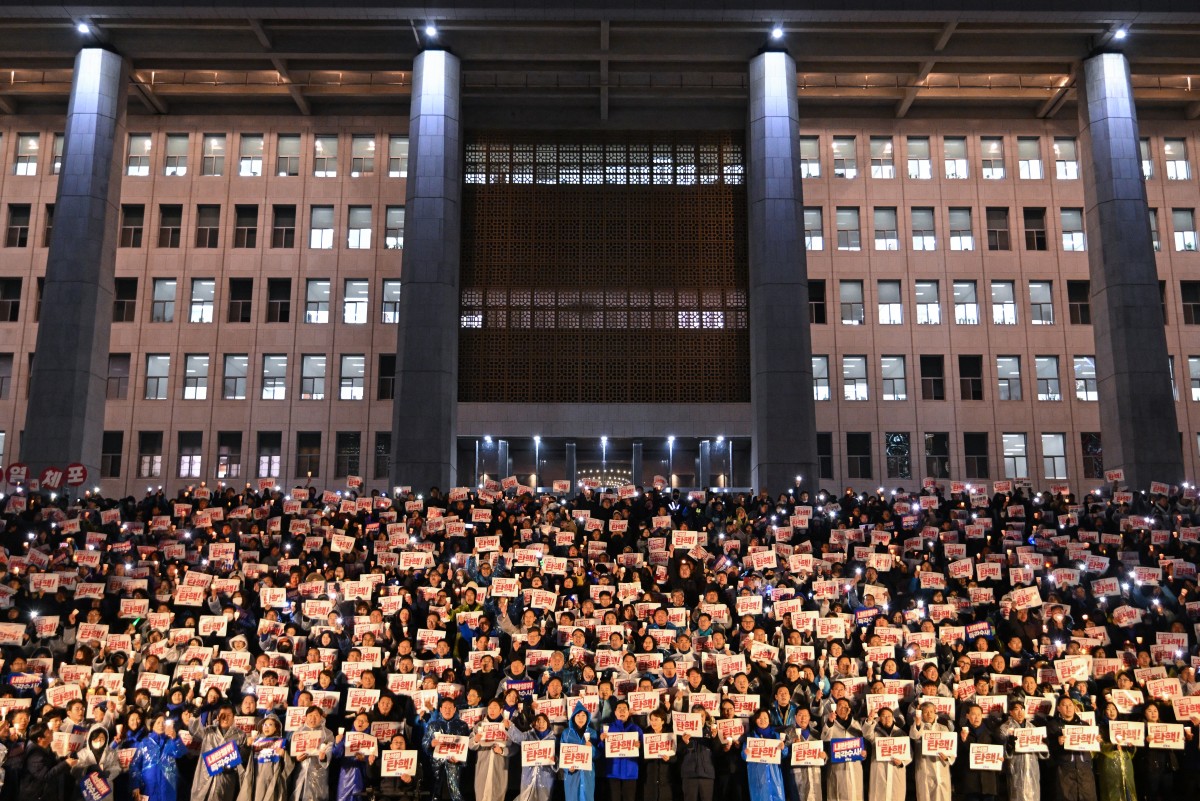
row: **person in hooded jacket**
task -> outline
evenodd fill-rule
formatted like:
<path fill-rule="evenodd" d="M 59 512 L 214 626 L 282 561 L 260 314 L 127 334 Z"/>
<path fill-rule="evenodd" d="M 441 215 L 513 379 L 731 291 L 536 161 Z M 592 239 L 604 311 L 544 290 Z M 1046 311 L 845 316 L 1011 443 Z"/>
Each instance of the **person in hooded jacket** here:
<path fill-rule="evenodd" d="M 847 761 L 831 765 L 828 770 L 826 798 L 830 801 L 856 801 L 864 797 L 862 761 Z M 851 704 L 847 698 L 838 698 L 822 733 L 822 739 L 827 742 L 837 739 L 863 738 L 863 728 L 851 716 Z"/>
<path fill-rule="evenodd" d="M 823 766 L 805 765 L 791 765 L 790 775 L 784 773 L 785 787 L 789 793 L 789 798 L 799 801 L 822 801 L 823 796 L 822 779 Z M 806 706 L 800 706 L 795 714 L 794 723 L 785 736 L 790 736 L 795 742 L 821 740 L 813 729 L 810 709 Z M 828 760 L 827 752 L 822 750 L 823 759 Z"/>
<path fill-rule="evenodd" d="M 522 767 L 521 776 L 521 790 L 516 801 L 549 801 L 554 785 L 557 768 L 553 766 L 532 765 Z M 555 737 L 547 716 L 543 714 L 537 714 L 533 719 L 532 725 L 527 730 L 522 730 L 515 724 L 507 730 L 509 743 L 517 744 L 538 740 L 549 740 Z"/>
<path fill-rule="evenodd" d="M 259 723 L 257 735 L 250 744 L 251 756 L 241 768 L 238 801 L 286 801 L 288 780 L 295 762 L 287 750 L 281 722 L 276 715 L 268 715 Z"/>
<path fill-rule="evenodd" d="M 72 796 L 77 799 L 83 798 L 79 785 L 88 775 L 94 772 L 102 774 L 104 780 L 111 785 L 121 771 L 120 761 L 115 750 L 110 747 L 110 734 L 104 726 L 96 725 L 89 731 L 85 746 L 75 753 L 77 762 L 72 769 L 74 784 Z"/>
<path fill-rule="evenodd" d="M 786 797 L 784 788 L 781 765 L 754 762 L 747 762 L 748 787 L 751 801 L 785 801 Z M 784 739 L 771 724 L 771 717 L 768 710 L 760 709 L 753 715 L 747 737 L 779 740 Z M 790 753 L 785 741 L 781 759 L 787 759 Z M 745 754 L 745 745 L 743 745 L 743 757 Z"/>
<path fill-rule="evenodd" d="M 581 770 L 577 768 L 570 768 L 562 774 L 564 790 L 565 801 L 593 801 L 595 794 L 595 769 L 597 758 L 597 737 L 591 726 L 591 715 L 581 702 L 577 701 L 567 726 L 560 735 L 560 743 L 591 746 L 593 759 L 593 770 Z"/>
<path fill-rule="evenodd" d="M 229 742 L 236 742 L 239 749 L 244 749 L 245 734 L 234 726 L 234 707 L 227 702 L 223 701 L 215 705 L 208 723 L 203 723 L 201 717 L 194 718 L 190 725 L 190 734 L 200 742 L 199 750 L 201 754 L 207 753 Z M 209 775 L 202 758 L 196 765 L 191 796 L 192 801 L 235 801 L 238 789 L 238 784 L 236 768 L 227 768 L 214 775 Z M 153 797 L 150 801 L 160 801 Z"/>
<path fill-rule="evenodd" d="M 422 745 L 423 750 L 429 756 L 433 782 L 431 792 L 433 800 L 444 799 L 451 801 L 463 801 L 462 786 L 463 765 L 446 759 L 434 758 L 434 739 L 440 735 L 448 735 L 468 737 L 471 729 L 458 716 L 454 700 L 444 697 L 440 702 L 437 712 L 426 725 Z"/>
<path fill-rule="evenodd" d="M 187 747 L 175 732 L 173 724 L 163 715 L 159 715 L 153 721 L 147 734 L 136 742 L 134 755 L 129 767 L 130 783 L 135 801 L 176 801 L 179 782 L 179 772 L 176 760 L 187 753 Z"/>
<path fill-rule="evenodd" d="M 639 757 L 615 757 L 607 759 L 606 776 L 609 783 L 609 801 L 634 801 L 639 777 Z M 614 720 L 606 726 L 607 731 L 601 733 L 600 739 L 605 742 L 609 734 L 634 732 L 638 734 L 639 745 L 643 738 L 643 730 L 631 721 L 628 704 L 624 701 L 618 701 L 614 707 Z"/>
<path fill-rule="evenodd" d="M 469 746 L 476 754 L 474 780 L 475 798 L 479 801 L 504 801 L 508 780 L 508 765 L 511 749 L 506 735 L 504 741 L 498 742 L 483 739 L 486 731 L 499 731 L 498 726 L 506 730 L 512 725 L 510 716 L 505 715 L 501 702 L 493 698 L 487 705 L 484 715 L 476 725 L 472 733 Z"/>
<path fill-rule="evenodd" d="M 335 744 L 331 752 L 331 759 L 337 760 L 338 770 L 336 801 L 354 801 L 355 797 L 364 791 L 368 781 L 368 771 L 375 763 L 378 757 L 374 754 L 345 754 L 345 735 L 339 733 L 335 739 Z M 354 717 L 352 725 L 353 731 L 364 734 L 369 732 L 370 718 L 365 712 L 361 712 Z"/>
<path fill-rule="evenodd" d="M 304 723 L 295 734 L 319 732 L 320 743 L 316 751 L 306 751 L 296 757 L 297 767 L 291 778 L 292 789 L 290 795 L 291 801 L 327 801 L 329 794 L 329 767 L 331 763 L 334 737 L 325 725 L 324 711 L 318 706 L 310 706 L 304 718 Z"/>

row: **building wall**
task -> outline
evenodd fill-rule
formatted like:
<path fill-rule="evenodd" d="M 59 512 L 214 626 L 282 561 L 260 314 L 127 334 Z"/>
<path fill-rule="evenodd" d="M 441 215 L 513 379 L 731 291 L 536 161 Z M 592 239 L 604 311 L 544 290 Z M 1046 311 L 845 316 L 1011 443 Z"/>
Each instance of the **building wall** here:
<path fill-rule="evenodd" d="M 242 432 L 240 482 L 255 479 L 257 432 L 283 431 L 280 483 L 297 478 L 296 431 L 321 432 L 320 479 L 337 481 L 334 448 L 337 431 L 361 433 L 360 472 L 370 488 L 385 488 L 386 478 L 373 479 L 375 434 L 391 431 L 391 401 L 378 399 L 378 354 L 395 350 L 395 326 L 381 322 L 381 282 L 400 277 L 402 251 L 383 248 L 384 208 L 404 204 L 405 179 L 386 177 L 388 137 L 406 132 L 405 117 L 325 117 L 130 117 L 129 131 L 153 136 L 148 177 L 126 176 L 121 202 L 147 206 L 142 245 L 118 250 L 117 276 L 138 278 L 135 323 L 114 323 L 111 351 L 132 355 L 128 396 L 108 403 L 106 430 L 125 432 L 119 477 L 99 481 L 106 491 L 139 491 L 146 485 L 178 486 L 196 481 L 179 477 L 178 431 L 203 431 L 201 477 L 217 480 L 217 431 Z M 950 476 L 970 480 L 963 456 L 962 432 L 989 432 L 989 479 L 1003 477 L 1002 434 L 1027 433 L 1030 478 L 1043 482 L 1040 433 L 1065 433 L 1068 483 L 1085 487 L 1079 434 L 1098 430 L 1097 404 L 1075 399 L 1071 358 L 1093 353 L 1091 327 L 1068 323 L 1066 281 L 1088 279 L 1087 253 L 1062 250 L 1058 209 L 1084 207 L 1082 181 L 1055 178 L 1051 139 L 1075 135 L 1075 121 L 806 120 L 802 134 L 820 138 L 821 175 L 804 180 L 805 205 L 823 208 L 824 250 L 808 252 L 809 279 L 826 281 L 827 323 L 813 327 L 813 354 L 829 355 L 832 400 L 817 403 L 818 430 L 833 433 L 832 483 L 915 485 L 924 473 L 922 434 L 933 431 L 950 433 Z M 6 227 L 11 204 L 30 204 L 32 212 L 27 246 L 0 247 L 0 278 L 22 278 L 19 320 L 0 324 L 0 353 L 13 353 L 12 375 L 0 404 L 4 464 L 16 459 L 35 337 L 36 278 L 44 273 L 46 204 L 53 204 L 57 179 L 50 170 L 53 135 L 62 119 L 8 116 L 0 124 L 0 195 Z M 1188 356 L 1200 356 L 1200 328 L 1185 323 L 1179 281 L 1200 280 L 1200 254 L 1174 250 L 1171 209 L 1200 207 L 1196 176 L 1200 143 L 1194 123 L 1151 121 L 1141 127 L 1150 140 L 1155 175 L 1146 183 L 1150 206 L 1158 210 L 1159 272 L 1166 285 L 1167 337 L 1175 362 L 1179 423 L 1191 475 L 1197 475 L 1199 418 L 1191 397 Z M 535 433 L 597 433 L 574 405 L 526 407 L 470 403 L 461 417 L 461 436 L 531 436 Z M 601 424 L 605 433 L 652 439 L 673 434 L 706 434 L 695 413 L 673 425 L 660 414 L 644 413 L 636 425 L 613 419 Z M 913 480 L 888 479 L 883 454 L 884 432 L 911 434 Z M 337 400 L 338 362 L 341 354 L 366 355 L 364 401 Z M 223 354 L 250 354 L 247 400 L 220 400 Z M 980 325 L 954 325 L 950 283 L 960 277 L 978 281 Z M 341 321 L 342 281 L 364 279 L 370 284 L 368 323 L 354 326 Z M 946 401 L 922 401 L 918 365 L 921 354 L 945 354 Z M 867 356 L 869 400 L 842 401 L 841 355 Z M 839 322 L 838 281 L 863 280 L 867 324 L 853 327 Z M 332 287 L 329 324 L 304 323 L 304 281 L 327 277 Z M 1017 325 L 993 326 L 988 285 L 993 279 L 1016 282 Z M 1021 356 L 1022 400 L 997 402 L 995 358 L 998 354 Z M 962 353 L 984 357 L 984 400 L 959 399 L 957 356 Z M 346 213 L 351 205 L 373 206 L 373 245 L 365 251 L 346 248 Z M 916 326 L 913 281 L 938 279 L 942 324 Z M 328 355 L 323 401 L 299 400 L 302 354 Z M 879 358 L 884 355 L 905 355 L 907 401 L 883 401 Z M 238 177 L 237 152 L 241 133 L 265 135 L 264 177 Z M 187 323 L 191 279 L 215 278 L 214 323 Z M 185 354 L 209 354 L 208 400 L 183 400 Z M 252 323 L 226 323 L 229 278 L 253 278 Z M 288 354 L 286 400 L 262 400 L 262 356 Z M 1057 354 L 1062 401 L 1036 401 L 1034 357 Z M 929 252 L 912 251 L 908 225 L 913 206 L 935 208 L 936 248 Z M 872 208 L 897 207 L 900 247 L 894 252 L 873 249 Z M 266 323 L 266 281 L 272 277 L 292 278 L 290 322 Z M 879 280 L 902 282 L 903 324 L 879 325 L 875 292 Z M 872 444 L 871 479 L 849 477 L 845 432 L 868 432 Z M 276 134 L 302 134 L 300 176 L 274 177 Z M 312 204 L 335 206 L 334 249 L 309 248 L 309 211 Z M 171 354 L 167 400 L 144 400 L 147 353 Z M 904 161 L 907 136 L 931 137 L 932 178 L 909 180 Z M 161 476 L 138 476 L 138 432 L 164 431 Z M 313 177 L 313 136 L 340 136 L 338 178 Z M 296 246 L 271 248 L 271 207 L 276 204 L 297 205 Z M 1040 136 L 1044 179 L 1017 179 L 1017 136 Z M 836 250 L 835 208 L 860 208 L 862 250 Z M 1030 325 L 1028 283 L 1048 279 L 1053 285 L 1055 323 Z M 987 251 L 984 217 L 986 207 L 1008 207 L 1011 251 Z M 1027 206 L 1047 208 L 1047 251 L 1026 251 L 1020 211 Z M 949 208 L 971 207 L 975 250 L 955 253 L 949 249 Z M 350 178 L 350 136 L 369 133 L 376 141 L 375 175 Z M 1192 172 L 1187 181 L 1165 180 L 1164 138 L 1186 138 Z M 221 206 L 219 248 L 195 248 L 196 216 L 200 203 Z M 233 248 L 234 206 L 258 204 L 258 247 Z M 205 133 L 227 134 L 226 165 L 221 177 L 198 175 Z M 968 179 L 949 180 L 942 170 L 942 138 L 966 136 Z M 176 278 L 175 321 L 150 323 L 154 278 Z M 190 133 L 188 176 L 163 175 L 167 133 Z M 871 178 L 869 137 L 893 136 L 896 178 Z M 183 205 L 181 248 L 157 247 L 160 204 Z M 1005 179 L 981 179 L 980 136 L 1003 136 Z M 833 136 L 855 136 L 858 177 L 835 178 L 831 147 Z M 748 432 L 749 407 L 735 404 L 715 408 L 712 435 Z M 17 175 L 17 134 L 40 133 L 37 176 Z"/>

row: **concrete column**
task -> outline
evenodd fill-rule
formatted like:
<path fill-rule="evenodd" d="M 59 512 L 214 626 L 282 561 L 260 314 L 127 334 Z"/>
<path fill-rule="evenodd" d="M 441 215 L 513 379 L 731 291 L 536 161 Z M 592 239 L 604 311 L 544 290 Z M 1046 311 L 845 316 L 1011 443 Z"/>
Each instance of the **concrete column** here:
<path fill-rule="evenodd" d="M 643 443 L 635 440 L 632 444 L 631 471 L 631 481 L 635 486 L 642 484 L 643 460 Z"/>
<path fill-rule="evenodd" d="M 755 488 L 779 493 L 794 485 L 794 475 L 817 476 L 815 408 L 813 401 L 806 253 L 804 246 L 796 71 L 795 61 L 785 52 L 769 51 L 757 55 L 749 65 L 750 90 L 747 135 L 747 170 L 752 431 L 751 482 Z"/>
<path fill-rule="evenodd" d="M 1092 315 L 1105 469 L 1123 468 L 1128 486 L 1145 489 L 1153 480 L 1179 484 L 1184 477 L 1175 406 L 1168 367 L 1168 355 L 1144 183 L 1141 170 L 1138 127 L 1127 58 L 1121 53 L 1103 53 L 1086 59 L 1079 87 L 1080 150 L 1083 162 Z"/>
<path fill-rule="evenodd" d="M 55 203 L 55 217 L 50 244 L 27 411 L 21 445 L 21 460 L 30 466 L 31 478 L 37 478 L 44 467 L 82 463 L 94 479 L 99 480 L 114 286 L 115 255 L 124 145 L 126 137 L 125 115 L 128 68 L 122 57 L 100 48 L 87 48 L 77 54 L 65 128 L 63 163 Z"/>
<path fill-rule="evenodd" d="M 512 475 L 509 462 L 509 444 L 507 440 L 499 439 L 497 442 L 497 481 Z"/>
<path fill-rule="evenodd" d="M 410 160 L 406 199 L 405 244 L 403 256 L 393 420 L 392 484 L 410 484 L 421 491 L 431 486 L 452 487 L 457 481 L 456 451 L 462 159 L 459 58 L 441 50 L 426 50 L 414 60 L 409 132 Z"/>
<path fill-rule="evenodd" d="M 708 440 L 702 440 L 699 446 L 698 469 L 697 482 L 699 489 L 707 489 L 711 483 L 711 442 Z"/>
<path fill-rule="evenodd" d="M 570 482 L 571 487 L 568 493 L 568 497 L 574 497 L 577 493 L 578 474 L 577 467 L 577 451 L 576 442 L 565 442 L 564 451 L 565 479 Z"/>

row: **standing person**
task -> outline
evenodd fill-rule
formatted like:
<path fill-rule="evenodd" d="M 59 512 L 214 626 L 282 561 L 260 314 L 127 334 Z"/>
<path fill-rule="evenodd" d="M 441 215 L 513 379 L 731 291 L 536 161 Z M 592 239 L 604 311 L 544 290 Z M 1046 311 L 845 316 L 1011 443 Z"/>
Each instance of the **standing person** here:
<path fill-rule="evenodd" d="M 367 786 L 368 780 L 367 772 L 375 764 L 377 757 L 373 754 L 366 755 L 360 754 L 346 755 L 344 734 L 338 733 L 331 756 L 339 761 L 337 785 L 336 801 L 354 801 L 355 797 L 361 795 Z M 354 718 L 352 725 L 353 731 L 364 734 L 369 732 L 370 724 L 369 716 L 364 712 L 360 712 Z"/>
<path fill-rule="evenodd" d="M 911 728 L 910 735 L 913 741 L 912 748 L 916 764 L 915 781 L 917 801 L 951 801 L 951 784 L 950 767 L 956 759 L 956 755 L 948 756 L 943 755 L 925 756 L 922 751 L 922 736 L 927 732 L 936 732 L 949 733 L 950 729 L 938 721 L 936 707 L 931 703 L 927 702 L 920 705 L 920 715 Z"/>
<path fill-rule="evenodd" d="M 507 738 L 502 742 L 484 742 L 482 733 L 486 723 L 490 726 L 500 725 L 508 729 L 511 725 L 511 720 L 503 714 L 501 702 L 497 699 L 492 699 L 488 704 L 484 715 L 473 731 L 469 747 L 476 752 L 476 760 L 474 778 L 475 798 L 479 801 L 504 801 L 508 780 L 508 765 L 511 749 Z"/>
<path fill-rule="evenodd" d="M 297 766 L 292 777 L 291 801 L 327 801 L 329 797 L 329 767 L 331 763 L 334 737 L 325 725 L 324 711 L 319 706 L 310 706 L 305 714 L 303 726 L 297 730 L 296 735 L 319 732 L 320 741 L 315 752 L 307 750 L 296 756 Z"/>
<path fill-rule="evenodd" d="M 869 752 L 871 762 L 869 776 L 869 801 L 904 801 L 906 789 L 907 766 L 912 762 L 911 747 L 907 759 L 894 758 L 882 761 L 875 758 L 874 747 Z M 890 708 L 883 708 L 869 716 L 863 727 L 864 738 L 874 746 L 877 738 L 903 737 L 907 735 L 896 722 L 894 711 Z"/>
<path fill-rule="evenodd" d="M 1006 760 L 1005 771 L 1007 779 L 1009 801 L 1041 801 L 1041 774 L 1039 762 L 1047 758 L 1045 754 L 1031 753 L 1016 753 L 1014 749 L 1016 730 L 1021 729 L 1034 728 L 1033 724 L 1027 719 L 1025 705 L 1022 700 L 1014 698 L 1009 701 L 1009 714 L 998 730 L 1000 741 L 1006 745 Z"/>
<path fill-rule="evenodd" d="M 1090 751 L 1068 751 L 1064 749 L 1065 738 L 1063 730 L 1066 726 L 1083 725 L 1083 721 L 1079 718 L 1074 700 L 1065 694 L 1058 701 L 1056 713 L 1047 723 L 1047 743 L 1053 767 L 1057 801 L 1097 801 L 1096 783 L 1093 771 L 1093 760 Z"/>
<path fill-rule="evenodd" d="M 786 801 L 781 765 L 747 762 L 747 784 L 751 801 Z M 779 740 L 783 738 L 771 724 L 770 712 L 765 709 L 760 709 L 753 715 L 747 737 Z M 782 758 L 786 759 L 790 751 L 785 743 Z"/>
<path fill-rule="evenodd" d="M 113 783 L 121 770 L 120 762 L 115 750 L 110 747 L 108 730 L 104 726 L 96 725 L 89 731 L 85 747 L 81 748 L 75 755 L 78 761 L 72 770 L 75 788 L 91 773 L 100 773 L 106 782 Z M 80 792 L 74 791 L 72 797 L 80 797 Z"/>
<path fill-rule="evenodd" d="M 792 787 L 789 789 L 795 793 L 794 801 L 822 801 L 823 796 L 822 779 L 822 766 L 793 766 L 791 767 Z M 793 735 L 796 742 L 806 742 L 819 739 L 813 731 L 810 709 L 806 706 L 800 706 L 795 713 Z M 828 755 L 823 746 L 822 754 L 823 760 L 828 761 Z"/>
<path fill-rule="evenodd" d="M 434 740 L 441 735 L 469 736 L 470 731 L 466 723 L 458 717 L 457 708 L 453 699 L 446 697 L 440 701 L 437 712 L 426 726 L 422 746 L 430 761 L 433 783 L 431 790 L 433 801 L 444 799 L 451 801 L 463 801 L 461 785 L 463 764 L 434 756 Z"/>
<path fill-rule="evenodd" d="M 967 709 L 965 721 L 959 732 L 959 758 L 957 762 L 958 776 L 957 790 L 965 795 L 966 801 L 994 801 L 999 791 L 999 772 L 995 771 L 972 769 L 970 757 L 970 746 L 975 744 L 990 745 L 999 745 L 999 740 L 985 722 L 981 707 L 976 704 L 970 704 Z"/>
<path fill-rule="evenodd" d="M 29 727 L 29 746 L 26 753 L 25 768 L 21 783 L 20 794 L 21 801 L 65 801 L 66 797 L 63 790 L 65 778 L 77 762 L 73 757 L 60 758 L 51 751 L 52 733 L 44 724 L 39 723 Z"/>
<path fill-rule="evenodd" d="M 686 734 L 682 735 L 678 747 L 681 753 L 680 767 L 683 801 L 712 801 L 714 784 L 716 774 L 715 759 L 717 745 L 711 730 L 711 721 L 706 709 L 698 706 L 697 711 L 701 716 L 701 735 L 693 736 Z"/>
<path fill-rule="evenodd" d="M 554 766 L 532 765 L 521 767 L 521 790 L 516 801 L 549 801 L 554 785 L 556 770 Z M 508 738 L 510 742 L 518 744 L 529 741 L 554 739 L 554 734 L 547 715 L 538 713 L 533 719 L 531 727 L 524 732 L 514 725 L 508 732 Z"/>
<path fill-rule="evenodd" d="M 379 784 L 379 795 L 387 801 L 420 801 L 422 784 L 423 770 L 420 758 L 416 763 L 416 770 L 413 776 L 395 776 L 381 777 Z M 400 751 L 407 750 L 407 742 L 403 734 L 396 734 L 391 739 L 389 750 Z"/>
<path fill-rule="evenodd" d="M 286 743 L 279 718 L 272 714 L 267 716 L 260 722 L 258 736 L 249 746 L 251 754 L 243 768 L 240 778 L 241 782 L 237 801 L 287 801 L 287 789 L 288 779 L 294 766 L 294 761 L 286 749 Z"/>
<path fill-rule="evenodd" d="M 828 770 L 826 794 L 827 801 L 861 801 L 864 795 L 862 765 L 861 761 L 848 761 L 830 765 Z M 829 714 L 822 738 L 826 743 L 838 739 L 863 737 L 863 729 L 851 716 L 851 706 L 849 700 L 843 697 L 837 700 L 833 710 Z"/>
<path fill-rule="evenodd" d="M 718 731 L 714 752 L 716 767 L 716 780 L 714 784 L 715 796 L 722 801 L 741 801 L 745 798 L 747 782 L 747 768 L 741 757 L 741 745 L 745 735 L 744 724 L 739 719 L 740 729 L 735 736 L 722 737 Z M 722 700 L 720 708 L 720 720 L 737 720 L 733 703 L 728 700 Z"/>
<path fill-rule="evenodd" d="M 1184 789 L 1176 784 L 1176 773 L 1179 767 L 1179 752 L 1170 749 L 1140 748 L 1134 760 L 1135 766 L 1136 787 L 1140 788 L 1140 797 L 1145 801 L 1161 801 L 1172 796 L 1175 789 Z M 1156 703 L 1149 703 L 1143 711 L 1146 723 L 1159 723 L 1161 719 L 1160 706 Z M 1189 720 L 1185 725 L 1185 748 L 1191 746 L 1192 733 Z"/>
<path fill-rule="evenodd" d="M 619 757 L 607 759 L 606 777 L 609 784 L 609 801 L 634 801 L 638 784 L 640 759 L 636 757 Z M 636 732 L 638 736 L 639 746 L 643 738 L 643 730 L 630 720 L 628 703 L 622 700 L 617 702 L 614 708 L 614 719 L 600 736 L 601 741 L 606 741 L 609 734 Z"/>
<path fill-rule="evenodd" d="M 564 793 L 565 801 L 594 801 L 595 793 L 595 768 L 597 759 L 596 746 L 598 739 L 592 730 L 590 714 L 581 702 L 577 701 L 568 724 L 560 736 L 560 743 L 591 746 L 593 770 L 581 770 L 573 767 L 563 774 Z M 703 801 L 711 801 L 711 797 Z"/>
<path fill-rule="evenodd" d="M 678 758 L 678 749 L 673 755 L 659 758 L 646 759 L 643 768 L 643 801 L 674 801 L 672 773 L 674 764 Z M 664 734 L 667 715 L 666 711 L 660 708 L 650 713 L 648 720 L 652 734 Z"/>
<path fill-rule="evenodd" d="M 1103 801 L 1136 801 L 1138 794 L 1136 790 L 1133 757 L 1136 749 L 1113 735 L 1109 724 L 1119 720 L 1119 713 L 1114 703 L 1110 702 L 1104 706 L 1103 719 L 1099 727 L 1101 735 L 1100 751 L 1095 758 L 1097 766 L 1099 798 Z"/>
<path fill-rule="evenodd" d="M 199 716 L 194 717 L 190 725 L 190 732 L 195 740 L 199 742 L 199 751 L 201 755 L 230 742 L 235 742 L 240 751 L 245 749 L 245 734 L 234 726 L 234 706 L 227 702 L 217 705 L 214 721 L 204 726 Z M 209 774 L 201 757 L 196 766 L 191 793 L 191 801 L 235 801 L 238 791 L 238 776 L 236 767 L 225 768 L 214 775 Z M 150 801 L 160 801 L 152 796 Z"/>

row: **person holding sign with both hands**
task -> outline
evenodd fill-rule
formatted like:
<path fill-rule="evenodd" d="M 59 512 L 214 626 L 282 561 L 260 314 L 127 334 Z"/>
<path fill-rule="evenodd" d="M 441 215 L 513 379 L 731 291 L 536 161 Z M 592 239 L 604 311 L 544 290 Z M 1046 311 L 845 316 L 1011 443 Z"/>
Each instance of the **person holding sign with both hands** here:
<path fill-rule="evenodd" d="M 927 702 L 920 705 L 920 716 L 911 728 L 910 735 L 913 741 L 913 749 L 919 752 L 915 757 L 917 767 L 915 776 L 917 801 L 951 801 L 951 780 L 950 767 L 955 762 L 957 753 L 952 732 L 938 720 L 937 709 L 933 703 Z M 933 749 L 932 742 L 948 739 L 949 747 L 945 750 Z"/>

